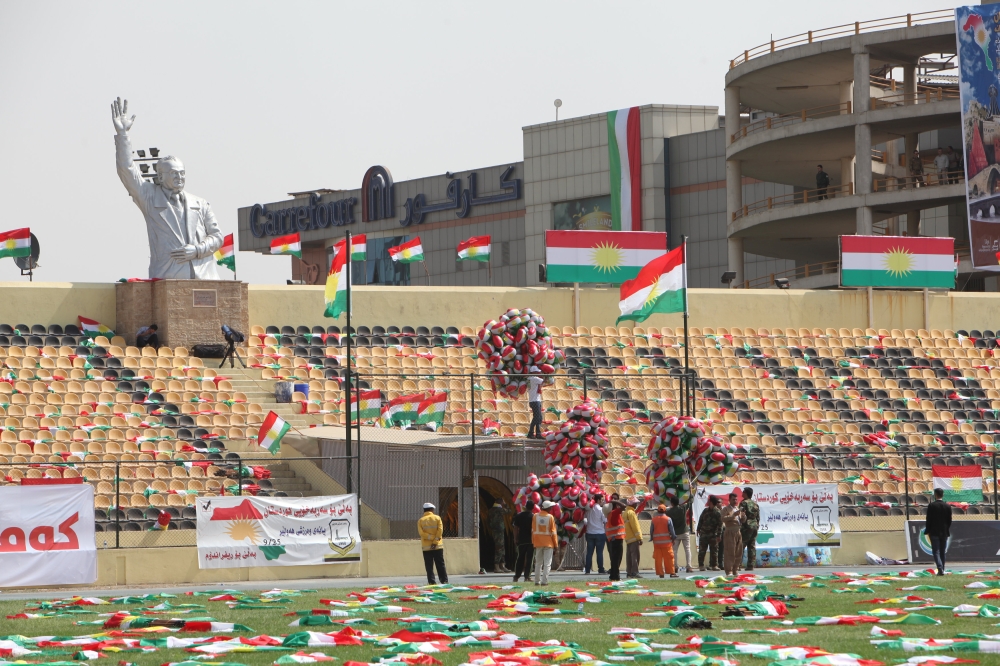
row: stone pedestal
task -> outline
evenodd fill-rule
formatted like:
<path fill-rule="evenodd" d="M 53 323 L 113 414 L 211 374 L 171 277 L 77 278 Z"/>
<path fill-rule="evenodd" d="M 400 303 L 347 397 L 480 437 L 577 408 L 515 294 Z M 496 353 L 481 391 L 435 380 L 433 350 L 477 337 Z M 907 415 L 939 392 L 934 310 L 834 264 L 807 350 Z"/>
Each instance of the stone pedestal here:
<path fill-rule="evenodd" d="M 224 343 L 221 326 L 226 324 L 249 335 L 248 287 L 245 283 L 229 280 L 185 280 L 167 279 L 151 282 L 117 283 L 116 288 L 116 332 L 124 337 L 129 345 L 134 345 L 136 331 L 143 326 L 157 324 L 160 344 L 176 347 L 180 346 L 190 348 L 195 344 Z"/>

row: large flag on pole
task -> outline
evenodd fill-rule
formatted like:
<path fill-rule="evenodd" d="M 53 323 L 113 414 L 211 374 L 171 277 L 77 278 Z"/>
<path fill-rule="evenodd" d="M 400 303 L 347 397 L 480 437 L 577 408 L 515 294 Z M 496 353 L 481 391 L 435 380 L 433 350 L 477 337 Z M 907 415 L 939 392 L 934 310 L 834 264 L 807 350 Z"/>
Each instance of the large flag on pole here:
<path fill-rule="evenodd" d="M 631 320 L 637 322 L 645 321 L 652 313 L 673 313 L 686 311 L 686 275 L 685 246 L 683 245 L 651 261 L 641 269 L 637 277 L 622 284 L 620 288 L 620 315 L 616 321 Z"/>
<path fill-rule="evenodd" d="M 639 106 L 607 112 L 608 126 L 609 154 L 612 213 L 612 228 L 616 231 L 642 231 L 641 186 L 641 139 Z"/>
<path fill-rule="evenodd" d="M 31 255 L 31 236 L 29 228 L 23 228 L 0 233 L 0 258 L 7 257 L 22 257 Z"/>
<path fill-rule="evenodd" d="M 293 255 L 301 259 L 301 245 L 299 233 L 296 233 L 278 237 L 271 241 L 270 250 L 271 254 L 288 254 Z"/>
<path fill-rule="evenodd" d="M 490 259 L 491 247 L 491 235 L 473 237 L 459 243 L 457 247 L 457 260 L 473 260 L 487 263 Z"/>
<path fill-rule="evenodd" d="M 411 263 L 424 261 L 423 250 L 419 236 L 412 240 L 395 247 L 391 247 L 388 251 L 392 260 L 401 263 Z"/>
<path fill-rule="evenodd" d="M 327 278 L 325 290 L 325 307 L 324 317 L 338 318 L 346 309 L 347 293 L 347 264 L 345 248 L 347 239 L 342 239 L 334 247 L 334 257 L 330 271 Z"/>
<path fill-rule="evenodd" d="M 224 266 L 235 272 L 235 259 L 234 234 L 230 234 L 225 237 L 222 245 L 219 250 L 214 253 L 217 264 Z"/>

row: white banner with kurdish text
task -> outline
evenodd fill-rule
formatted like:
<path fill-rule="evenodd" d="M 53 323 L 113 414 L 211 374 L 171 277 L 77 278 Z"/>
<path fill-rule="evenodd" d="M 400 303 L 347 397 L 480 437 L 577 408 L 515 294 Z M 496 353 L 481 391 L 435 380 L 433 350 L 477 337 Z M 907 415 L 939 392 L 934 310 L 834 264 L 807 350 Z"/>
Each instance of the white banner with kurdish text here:
<path fill-rule="evenodd" d="M 741 495 L 742 488 L 752 488 L 754 492 L 753 499 L 759 505 L 760 513 L 757 541 L 758 548 L 787 548 L 820 546 L 839 547 L 841 538 L 838 510 L 837 484 L 721 484 L 708 486 L 700 485 L 695 494 L 693 508 L 693 518 L 696 524 L 710 496 L 719 496 L 723 507 L 728 503 L 728 495 L 735 490 Z"/>
<path fill-rule="evenodd" d="M 94 526 L 94 488 L 88 484 L 60 484 L 56 485 L 13 486 L 0 486 L 0 587 L 20 587 L 95 583 L 97 579 L 97 557 Z"/>
<path fill-rule="evenodd" d="M 348 495 L 304 498 L 239 496 L 235 497 L 203 497 L 197 499 L 197 542 L 200 569 L 242 567 L 289 566 L 358 562 L 361 558 L 361 540 L 359 528 L 359 507 L 356 495 Z"/>

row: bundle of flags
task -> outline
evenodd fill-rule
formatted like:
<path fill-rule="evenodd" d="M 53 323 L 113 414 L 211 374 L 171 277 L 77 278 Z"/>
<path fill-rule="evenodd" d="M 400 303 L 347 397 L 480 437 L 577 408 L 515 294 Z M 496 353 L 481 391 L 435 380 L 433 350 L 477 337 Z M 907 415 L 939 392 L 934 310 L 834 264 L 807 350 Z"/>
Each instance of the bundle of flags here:
<path fill-rule="evenodd" d="M 404 395 L 390 400 L 382 412 L 382 427 L 407 424 L 428 425 L 435 429 L 443 423 L 447 405 L 448 395 L 446 391 Z"/>

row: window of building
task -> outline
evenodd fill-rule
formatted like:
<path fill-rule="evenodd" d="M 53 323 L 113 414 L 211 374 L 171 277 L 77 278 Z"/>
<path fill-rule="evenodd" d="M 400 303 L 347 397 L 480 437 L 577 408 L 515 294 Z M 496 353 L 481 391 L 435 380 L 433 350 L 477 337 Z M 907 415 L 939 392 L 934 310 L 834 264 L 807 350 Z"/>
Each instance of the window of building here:
<path fill-rule="evenodd" d="M 373 284 L 378 285 L 398 285 L 405 286 L 410 284 L 410 265 L 393 262 L 388 251 L 390 247 L 398 246 L 410 240 L 409 236 L 396 236 L 381 238 L 369 238 L 366 243 L 367 261 L 351 261 L 351 283 L 355 285 Z M 328 269 L 332 266 L 333 250 L 332 245 L 328 250 Z"/>
<path fill-rule="evenodd" d="M 511 265 L 511 244 L 508 240 L 500 244 L 501 264 L 502 266 L 506 266 Z"/>

